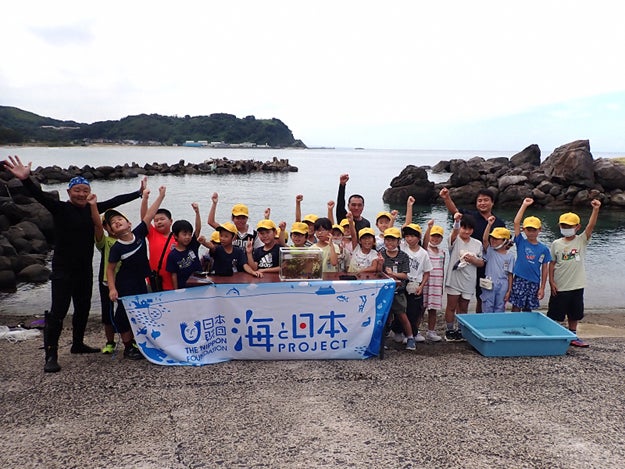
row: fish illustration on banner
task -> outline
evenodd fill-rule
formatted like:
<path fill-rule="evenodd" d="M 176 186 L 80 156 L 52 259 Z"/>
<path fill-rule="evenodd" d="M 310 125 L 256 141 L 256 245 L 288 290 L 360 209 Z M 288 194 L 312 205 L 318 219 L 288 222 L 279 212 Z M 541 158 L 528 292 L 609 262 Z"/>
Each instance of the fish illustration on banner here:
<path fill-rule="evenodd" d="M 234 360 L 329 359 L 363 359 L 378 355 L 383 338 L 383 331 L 394 296 L 395 282 L 389 279 L 354 281 L 314 281 L 247 284 L 213 284 L 180 290 L 160 292 L 122 298 L 139 348 L 150 362 L 162 365 L 202 365 Z"/>

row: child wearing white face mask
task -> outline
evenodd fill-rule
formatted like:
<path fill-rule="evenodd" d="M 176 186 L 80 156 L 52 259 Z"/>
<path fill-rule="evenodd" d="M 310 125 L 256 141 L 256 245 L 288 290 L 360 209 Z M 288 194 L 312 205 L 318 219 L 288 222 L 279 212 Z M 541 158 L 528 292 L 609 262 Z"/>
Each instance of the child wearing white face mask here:
<path fill-rule="evenodd" d="M 444 277 L 446 257 L 446 250 L 442 248 L 441 244 L 443 240 L 444 228 L 438 225 L 434 225 L 434 220 L 429 220 L 427 226 L 423 241 L 423 247 L 427 251 L 432 267 L 429 278 L 423 291 L 424 299 L 424 308 L 428 313 L 428 330 L 426 334 L 426 338 L 434 343 L 443 340 L 435 331 L 437 319 L 437 312 L 443 308 L 443 293 Z"/>
<path fill-rule="evenodd" d="M 591 201 L 592 212 L 587 225 L 583 233 L 579 235 L 575 234 L 581 227 L 579 215 L 570 212 L 560 215 L 559 224 L 562 237 L 553 241 L 551 248 L 552 260 L 549 267 L 549 280 L 551 291 L 547 316 L 556 321 L 561 322 L 568 317 L 568 329 L 576 333 L 578 322 L 584 317 L 584 307 L 583 296 L 585 284 L 585 269 L 584 264 L 586 248 L 596 224 L 601 202 L 595 199 Z M 589 344 L 578 338 L 570 343 L 571 345 L 588 348 Z"/>
<path fill-rule="evenodd" d="M 483 236 L 484 258 L 486 263 L 485 270 L 485 277 L 480 279 L 482 307 L 483 313 L 498 312 L 505 312 L 505 307 L 510 297 L 512 286 L 514 262 L 515 262 L 514 256 L 508 249 L 511 234 L 508 229 L 500 227 L 495 228 L 491 231 L 492 226 L 495 221 L 495 216 L 490 216 Z"/>

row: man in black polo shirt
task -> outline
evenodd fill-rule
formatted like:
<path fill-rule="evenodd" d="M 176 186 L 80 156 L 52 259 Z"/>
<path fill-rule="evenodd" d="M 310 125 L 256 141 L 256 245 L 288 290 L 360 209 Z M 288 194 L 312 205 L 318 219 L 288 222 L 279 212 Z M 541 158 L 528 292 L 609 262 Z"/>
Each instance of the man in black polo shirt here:
<path fill-rule="evenodd" d="M 492 213 L 494 205 L 494 193 L 488 189 L 479 189 L 475 204 L 476 210 L 470 209 L 458 209 L 452 199 L 447 188 L 443 188 L 440 192 L 440 196 L 443 200 L 448 210 L 452 215 L 459 211 L 459 212 L 470 216 L 474 219 L 475 227 L 471 236 L 482 243 L 485 230 L 490 216 L 495 216 L 495 221 L 492 226 L 493 229 L 497 227 L 505 227 L 505 222 Z M 479 279 L 484 277 L 485 267 L 478 268 L 478 282 L 476 285 L 476 313 L 482 313 L 482 303 L 480 298 L 481 292 L 479 285 Z"/>
<path fill-rule="evenodd" d="M 340 223 L 345 217 L 348 209 L 353 215 L 356 230 L 357 234 L 361 228 L 370 227 L 370 222 L 365 218 L 361 216 L 364 209 L 364 200 L 363 196 L 356 194 L 351 195 L 348 200 L 347 211 L 345 205 L 345 190 L 346 184 L 349 179 L 349 174 L 341 174 L 336 205 L 336 222 Z"/>

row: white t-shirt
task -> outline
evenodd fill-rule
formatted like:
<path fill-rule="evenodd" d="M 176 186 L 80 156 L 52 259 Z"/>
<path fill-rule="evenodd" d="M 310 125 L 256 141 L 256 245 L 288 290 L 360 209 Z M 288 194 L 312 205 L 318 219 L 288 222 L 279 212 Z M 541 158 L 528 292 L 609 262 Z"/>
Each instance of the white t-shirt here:
<path fill-rule="evenodd" d="M 421 283 L 423 279 L 423 274 L 426 272 L 430 272 L 433 268 L 430 258 L 426 250 L 419 246 L 417 251 L 413 251 L 407 244 L 403 238 L 400 243 L 400 249 L 407 254 L 410 259 L 410 271 L 408 274 L 408 280 L 412 282 Z"/>
<path fill-rule="evenodd" d="M 378 253 L 375 249 L 371 249 L 367 254 L 363 253 L 360 244 L 354 248 L 351 257 L 348 272 L 358 272 L 363 270 L 371 266 L 374 261 L 378 258 Z"/>

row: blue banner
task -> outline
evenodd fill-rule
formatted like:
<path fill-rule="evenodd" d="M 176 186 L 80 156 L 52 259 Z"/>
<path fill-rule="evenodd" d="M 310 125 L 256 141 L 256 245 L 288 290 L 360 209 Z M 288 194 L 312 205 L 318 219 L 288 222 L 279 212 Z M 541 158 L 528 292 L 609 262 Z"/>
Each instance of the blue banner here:
<path fill-rule="evenodd" d="M 336 359 L 362 359 L 378 355 L 383 338 L 383 331 L 393 299 L 395 284 L 392 279 L 378 280 L 282 282 L 272 283 L 217 284 L 122 298 L 139 348 L 150 362 L 162 365 L 202 365 L 231 360 Z"/>

